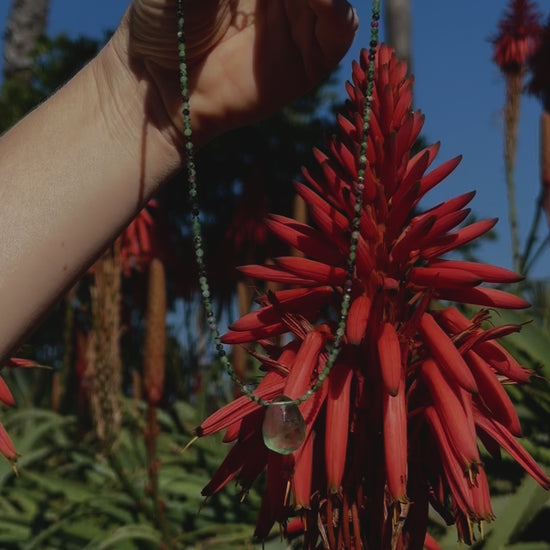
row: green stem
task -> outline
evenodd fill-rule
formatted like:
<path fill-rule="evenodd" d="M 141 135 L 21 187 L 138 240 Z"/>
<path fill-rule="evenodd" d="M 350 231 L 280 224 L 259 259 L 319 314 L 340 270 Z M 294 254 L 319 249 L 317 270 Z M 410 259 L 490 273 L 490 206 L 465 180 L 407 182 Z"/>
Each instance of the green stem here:
<path fill-rule="evenodd" d="M 115 472 L 121 484 L 123 489 L 133 500 L 139 513 L 143 514 L 150 521 L 154 524 L 154 512 L 148 504 L 141 493 L 137 490 L 135 486 L 128 477 L 124 468 L 116 454 L 110 451 L 107 455 L 109 463 L 112 468 Z"/>
<path fill-rule="evenodd" d="M 504 108 L 504 121 L 505 125 L 504 146 L 504 156 L 505 174 L 508 202 L 509 221 L 511 237 L 511 247 L 513 266 L 516 272 L 521 273 L 520 241 L 519 236 L 519 226 L 516 200 L 514 175 L 516 151 L 519 118 L 520 112 L 520 103 L 522 88 L 522 72 L 514 72 L 506 75 L 506 100 Z"/>
<path fill-rule="evenodd" d="M 157 450 L 156 446 L 159 429 L 157 422 L 157 413 L 155 405 L 149 403 L 148 410 L 148 418 L 147 427 L 145 433 L 145 440 L 147 455 L 147 467 L 149 479 L 149 490 L 154 510 L 155 524 L 162 534 L 164 542 L 168 542 L 169 538 L 168 526 L 166 521 L 165 506 L 159 494 L 158 481 L 159 461 L 157 457 Z"/>
<path fill-rule="evenodd" d="M 508 203 L 508 209 L 511 240 L 511 246 L 513 265 L 516 272 L 521 273 L 522 265 L 522 259 L 520 253 L 520 247 L 518 215 L 515 191 L 515 183 L 511 166 L 507 161 L 506 166 L 506 180 Z"/>
<path fill-rule="evenodd" d="M 543 199 L 542 192 L 537 201 L 535 214 L 533 218 L 526 242 L 524 253 L 521 256 L 521 262 L 520 271 L 526 278 L 528 274 L 527 265 L 532 266 L 531 257 L 530 257 L 537 238 L 537 231 L 543 211 Z"/>
<path fill-rule="evenodd" d="M 532 257 L 527 265 L 526 264 L 525 271 L 527 274 L 530 270 L 536 262 L 540 255 L 546 251 L 550 242 L 550 236 L 547 236 L 540 244 L 537 248 L 535 252 L 533 253 Z"/>

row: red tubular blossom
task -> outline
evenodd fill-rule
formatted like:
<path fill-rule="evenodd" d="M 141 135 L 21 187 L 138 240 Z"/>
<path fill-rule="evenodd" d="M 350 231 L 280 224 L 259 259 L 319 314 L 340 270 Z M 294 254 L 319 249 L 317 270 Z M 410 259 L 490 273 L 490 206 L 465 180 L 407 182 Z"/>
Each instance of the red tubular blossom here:
<path fill-rule="evenodd" d="M 496 370 L 499 374 L 516 383 L 527 383 L 533 372 L 522 366 L 501 346 L 495 342 L 481 342 L 474 347 L 475 351 Z"/>
<path fill-rule="evenodd" d="M 474 410 L 475 421 L 478 428 L 483 431 L 498 444 L 529 473 L 529 475 L 546 490 L 550 490 L 550 479 L 544 472 L 536 462 L 505 427 L 495 420 L 485 415 L 479 410 Z"/>
<path fill-rule="evenodd" d="M 290 521 L 305 527 L 304 550 L 353 550 L 360 548 L 418 550 L 425 538 L 429 501 L 446 522 L 456 521 L 458 537 L 471 541 L 470 523 L 492 519 L 486 478 L 480 463 L 477 438 L 495 455 L 502 446 L 545 488 L 550 482 L 513 436 L 521 428 L 501 382 L 526 382 L 530 375 L 496 340 L 521 328 L 515 325 L 487 326 L 488 309 L 469 319 L 453 306 L 442 310 L 437 298 L 492 308 L 527 308 L 524 299 L 485 285 L 516 282 L 521 278 L 507 269 L 444 257 L 489 231 L 497 220 L 466 221 L 474 192 L 462 194 L 423 211 L 421 199 L 458 167 L 460 156 L 436 165 L 439 142 L 412 155 L 411 150 L 422 129 L 425 116 L 412 110 L 412 80 L 389 47 L 381 46 L 376 57 L 373 96 L 366 155 L 367 161 L 354 271 L 347 273 L 360 160 L 368 53 L 364 51 L 353 67 L 345 113 L 338 118 L 340 133 L 329 140 L 327 150 L 313 152 L 319 170 L 303 170 L 304 182 L 294 186 L 308 207 L 312 226 L 272 214 L 265 224 L 275 235 L 304 256 L 277 258 L 274 265 L 247 265 L 240 270 L 247 277 L 289 285 L 289 289 L 267 294 L 259 300 L 260 308 L 231 324 L 230 331 L 221 338 L 226 343 L 251 343 L 266 376 L 255 392 L 267 399 L 280 395 L 299 399 L 323 374 L 329 354 L 325 347 L 341 335 L 340 356 L 316 393 L 299 406 L 305 423 L 305 442 L 294 453 L 282 457 L 267 451 L 261 439 L 263 413 L 258 406 L 241 397 L 207 419 L 197 431 L 200 435 L 227 428 L 226 439 L 236 442 L 206 491 L 209 495 L 236 477 L 246 488 L 262 470 L 267 470 L 267 486 L 262 501 L 256 533 L 264 538 L 276 521 Z M 349 291 L 349 313 L 344 327 L 339 316 L 340 300 Z M 401 506 L 408 506 L 407 519 L 400 517 Z"/>
<path fill-rule="evenodd" d="M 521 281 L 524 278 L 510 270 L 492 265 L 469 261 L 449 260 L 438 259 L 429 263 L 430 267 L 436 267 L 461 270 L 478 277 L 483 281 L 490 283 L 513 283 Z"/>
<path fill-rule="evenodd" d="M 294 469 L 294 459 L 293 455 L 284 456 L 273 452 L 269 452 L 266 465 L 267 478 L 266 489 L 261 504 L 258 525 L 257 523 L 255 534 L 258 538 L 263 539 L 268 535 L 274 523 L 277 521 L 281 522 L 285 520 L 289 507 L 290 485 Z"/>
<path fill-rule="evenodd" d="M 422 258 L 428 260 L 442 255 L 465 245 L 478 238 L 492 229 L 498 221 L 495 217 L 494 219 L 484 220 L 477 222 L 458 230 L 454 233 L 448 234 L 441 237 L 437 243 L 423 250 L 421 254 Z"/>
<path fill-rule="evenodd" d="M 522 366 L 501 346 L 497 342 L 489 341 L 482 337 L 478 338 L 472 349 L 481 357 L 499 374 L 517 383 L 527 383 L 531 375 L 531 371 Z M 478 334 L 483 332 L 462 315 L 455 307 L 450 307 L 438 312 L 437 316 L 439 321 L 451 335 L 456 335 L 463 332 L 468 333 Z"/>
<path fill-rule="evenodd" d="M 250 266 L 242 266 L 238 268 L 241 273 L 246 276 L 252 278 L 263 280 L 288 284 L 307 286 L 314 286 L 318 284 L 317 281 L 307 278 L 298 276 L 281 268 L 269 266 L 260 266 L 252 265 Z"/>
<path fill-rule="evenodd" d="M 14 464 L 17 460 L 18 455 L 12 442 L 7 432 L 2 424 L 0 424 L 0 452 L 10 463 Z"/>
<path fill-rule="evenodd" d="M 287 311 L 307 311 L 314 310 L 324 304 L 333 293 L 332 287 L 328 286 L 324 286 L 312 289 L 298 289 L 286 290 L 273 293 L 273 298 L 272 302 L 276 302 L 245 315 L 230 325 L 230 330 L 235 331 L 245 331 L 258 329 L 266 325 L 274 325 L 280 322 L 281 313 Z"/>
<path fill-rule="evenodd" d="M 520 297 L 514 295 L 497 289 L 489 288 L 476 288 L 448 289 L 438 289 L 436 293 L 441 299 L 470 304 L 505 309 L 522 309 L 530 307 L 530 303 Z"/>
<path fill-rule="evenodd" d="M 367 296 L 363 295 L 354 300 L 350 308 L 347 321 L 346 334 L 349 343 L 353 345 L 359 345 L 364 337 L 369 317 L 372 302 Z"/>
<path fill-rule="evenodd" d="M 318 232 L 309 226 L 281 216 L 271 215 L 265 222 L 267 226 L 275 235 L 288 244 L 314 260 L 329 263 L 340 263 L 342 260 L 342 256 L 338 249 L 324 239 L 322 234 Z"/>
<path fill-rule="evenodd" d="M 6 362 L 5 366 L 11 368 L 38 368 L 43 367 L 35 361 L 29 359 L 17 358 L 9 358 Z"/>
<path fill-rule="evenodd" d="M 463 513 L 468 516 L 474 511 L 474 500 L 471 493 L 469 483 L 460 460 L 456 455 L 453 447 L 449 440 L 449 435 L 444 428 L 443 420 L 440 417 L 434 407 L 428 407 L 425 411 L 425 417 L 431 429 L 439 450 L 439 455 L 445 475 L 455 506 Z"/>
<path fill-rule="evenodd" d="M 240 344 L 278 336 L 286 332 L 287 328 L 286 324 L 281 321 L 268 325 L 258 325 L 257 328 L 252 329 L 231 331 L 225 334 L 221 339 L 223 343 L 230 344 Z"/>
<path fill-rule="evenodd" d="M 464 287 L 478 286 L 484 280 L 476 275 L 463 270 L 443 267 L 433 267 L 416 267 L 412 269 L 409 275 L 409 279 L 412 284 L 419 286 L 431 287 L 440 285 L 445 288 Z"/>
<path fill-rule="evenodd" d="M 311 466 L 313 457 L 315 435 L 313 431 L 310 431 L 300 449 L 295 454 L 295 464 L 294 475 L 292 479 L 292 486 L 295 505 L 297 509 L 306 508 L 310 508 L 311 487 L 313 474 Z"/>
<path fill-rule="evenodd" d="M 195 430 L 195 434 L 200 437 L 214 433 L 230 426 L 261 407 L 246 397 L 245 395 L 230 403 L 212 415 Z M 263 399 L 269 400 L 281 394 L 284 386 L 284 382 L 281 375 L 274 371 L 270 371 L 262 381 L 255 393 Z"/>
<path fill-rule="evenodd" d="M 455 455 L 459 458 L 464 471 L 476 470 L 480 460 L 474 433 L 470 429 L 466 412 L 458 395 L 460 388 L 454 390 L 446 380 L 435 361 L 428 359 L 422 365 L 422 376 L 427 385 L 436 410 L 454 450 Z"/>
<path fill-rule="evenodd" d="M 383 418 L 385 467 L 388 490 L 393 500 L 404 503 L 408 502 L 407 493 L 407 472 L 408 466 L 407 443 L 407 411 L 405 397 L 405 385 L 403 380 L 395 394 L 385 393 L 383 397 Z"/>
<path fill-rule="evenodd" d="M 377 342 L 378 354 L 380 364 L 382 379 L 385 391 L 392 396 L 397 396 L 403 369 L 402 366 L 401 349 L 398 335 L 393 324 L 386 322 L 381 327 Z"/>
<path fill-rule="evenodd" d="M 419 198 L 425 195 L 430 190 L 446 178 L 458 165 L 462 159 L 462 154 L 445 162 L 438 167 L 423 177 L 420 181 L 421 186 L 419 193 Z"/>
<path fill-rule="evenodd" d="M 277 267 L 295 274 L 296 275 L 314 281 L 318 284 L 330 284 L 336 286 L 345 283 L 346 273 L 345 269 L 329 266 L 324 263 L 297 257 L 286 257 L 284 258 L 275 258 L 275 262 Z"/>
<path fill-rule="evenodd" d="M 432 536 L 427 533 L 425 537 L 424 544 L 424 546 L 425 550 L 441 550 L 441 548 L 439 545 Z"/>
<path fill-rule="evenodd" d="M 330 376 L 330 387 L 327 395 L 326 404 L 325 443 L 325 461 L 327 473 L 328 490 L 333 493 L 338 492 L 341 485 L 346 460 L 349 425 L 349 414 L 351 397 L 350 393 L 353 371 L 348 365 L 340 364 L 335 366 Z"/>
<path fill-rule="evenodd" d="M 474 377 L 455 345 L 449 337 L 428 312 L 421 316 L 420 325 L 420 330 L 426 344 L 437 360 L 441 364 L 445 371 L 446 376 L 454 381 L 460 386 L 473 393 L 477 392 L 477 388 Z"/>
<path fill-rule="evenodd" d="M 326 336 L 320 329 L 307 333 L 296 356 L 293 366 L 285 382 L 284 394 L 291 399 L 295 399 L 301 396 L 311 386 L 315 370 L 319 364 L 319 357 L 325 346 L 326 342 Z"/>
<path fill-rule="evenodd" d="M 15 401 L 11 392 L 8 386 L 4 380 L 0 376 L 0 401 L 6 405 L 11 407 L 15 405 Z"/>
<path fill-rule="evenodd" d="M 521 428 L 518 416 L 510 399 L 503 387 L 499 382 L 496 375 L 487 362 L 482 359 L 479 355 L 472 351 L 467 351 L 466 358 L 475 378 L 479 389 L 479 397 L 490 410 L 496 420 L 497 420 L 509 429 L 512 434 L 518 437 L 521 437 Z"/>
<path fill-rule="evenodd" d="M 207 497 L 216 493 L 229 483 L 238 473 L 241 469 L 248 470 L 254 465 L 252 464 L 258 462 L 263 465 L 267 451 L 260 437 L 254 437 L 245 444 L 241 443 L 237 443 L 230 451 L 208 484 L 203 489 L 201 494 Z M 245 447 L 251 452 L 245 453 L 242 452 Z"/>

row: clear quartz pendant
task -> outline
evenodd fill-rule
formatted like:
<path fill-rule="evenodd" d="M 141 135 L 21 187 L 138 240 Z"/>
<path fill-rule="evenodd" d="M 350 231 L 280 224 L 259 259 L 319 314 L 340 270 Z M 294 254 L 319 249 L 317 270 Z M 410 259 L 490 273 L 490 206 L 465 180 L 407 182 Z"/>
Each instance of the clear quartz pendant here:
<path fill-rule="evenodd" d="M 262 431 L 264 443 L 271 450 L 280 454 L 287 455 L 292 453 L 298 449 L 304 441 L 306 428 L 304 420 L 298 406 L 288 397 L 282 395 L 273 399 L 270 404 L 266 408 Z"/>

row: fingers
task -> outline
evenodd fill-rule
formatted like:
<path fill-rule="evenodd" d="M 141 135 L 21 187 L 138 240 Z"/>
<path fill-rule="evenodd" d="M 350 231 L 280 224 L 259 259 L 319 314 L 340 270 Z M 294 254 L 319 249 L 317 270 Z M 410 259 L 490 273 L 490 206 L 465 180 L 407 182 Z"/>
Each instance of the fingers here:
<path fill-rule="evenodd" d="M 171 0 L 140 0 L 133 2 L 130 14 L 130 29 L 132 40 L 131 48 L 133 53 L 141 56 L 165 68 L 174 68 L 177 64 L 176 29 L 176 2 Z M 187 52 L 188 62 L 192 64 L 201 59 L 213 47 L 217 44 L 226 33 L 232 18 L 230 0 L 184 0 L 183 6 L 186 32 Z"/>
<path fill-rule="evenodd" d="M 353 41 L 359 25 L 359 20 L 356 12 L 352 5 L 344 0 L 308 0 L 311 9 L 317 17 L 316 29 L 315 30 L 317 42 L 325 57 L 328 66 L 332 66 L 336 65 L 349 49 Z"/>

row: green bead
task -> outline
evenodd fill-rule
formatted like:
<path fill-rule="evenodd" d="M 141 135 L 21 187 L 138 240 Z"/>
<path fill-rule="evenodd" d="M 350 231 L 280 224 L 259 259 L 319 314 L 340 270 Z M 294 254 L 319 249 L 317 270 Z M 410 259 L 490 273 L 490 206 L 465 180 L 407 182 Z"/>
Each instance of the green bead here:
<path fill-rule="evenodd" d="M 282 395 L 272 400 L 266 410 L 262 428 L 262 433 L 264 442 L 267 448 L 280 454 L 286 455 L 290 454 L 299 449 L 305 438 L 306 426 L 302 415 L 298 407 L 293 400 L 288 397 Z"/>

